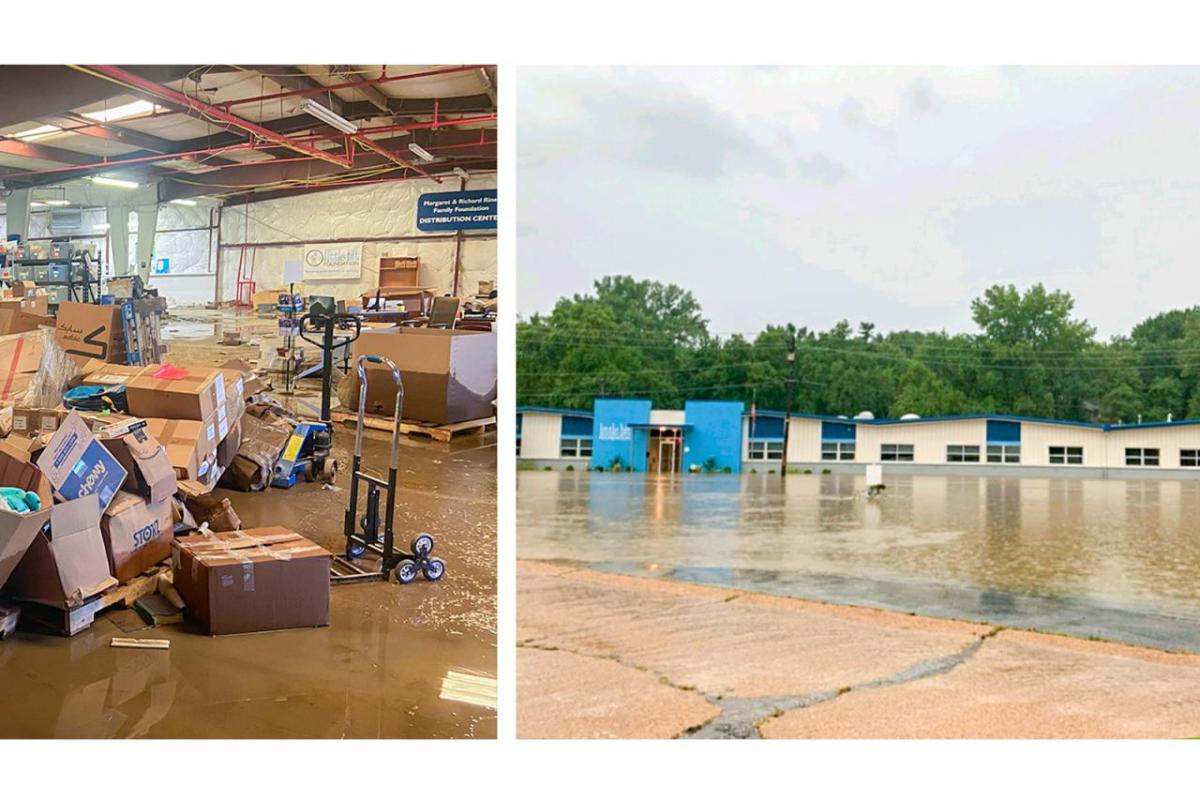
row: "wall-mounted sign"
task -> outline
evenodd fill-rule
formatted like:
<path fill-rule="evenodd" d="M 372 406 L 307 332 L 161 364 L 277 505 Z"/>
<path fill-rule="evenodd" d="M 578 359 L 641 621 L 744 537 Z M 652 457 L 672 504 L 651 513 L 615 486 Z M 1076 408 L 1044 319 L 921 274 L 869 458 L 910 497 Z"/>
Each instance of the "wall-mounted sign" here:
<path fill-rule="evenodd" d="M 362 259 L 362 242 L 351 244 L 306 244 L 303 248 L 303 272 L 304 280 L 340 279 L 357 279 L 361 277 Z"/>
<path fill-rule="evenodd" d="M 157 275 L 164 275 L 170 273 L 170 258 L 159 258 L 154 263 L 153 273 Z"/>
<path fill-rule="evenodd" d="M 417 229 L 426 232 L 468 230 L 473 229 L 497 229 L 497 189 L 422 194 L 419 198 L 417 208 Z"/>
<path fill-rule="evenodd" d="M 599 439 L 603 441 L 628 441 L 632 439 L 632 428 L 624 423 L 614 423 L 612 424 L 601 424 L 599 427 Z"/>

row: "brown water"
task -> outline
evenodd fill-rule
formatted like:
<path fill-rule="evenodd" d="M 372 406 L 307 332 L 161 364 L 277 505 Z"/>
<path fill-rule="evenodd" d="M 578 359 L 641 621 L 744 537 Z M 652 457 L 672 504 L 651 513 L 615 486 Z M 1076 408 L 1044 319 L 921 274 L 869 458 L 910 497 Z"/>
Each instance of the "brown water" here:
<path fill-rule="evenodd" d="M 495 737 L 495 710 L 464 690 L 496 677 L 496 485 L 494 437 L 447 446 L 404 438 L 395 528 L 407 538 L 420 530 L 432 533 L 448 571 L 440 583 L 373 583 L 332 588 L 330 627 L 210 638 L 185 625 L 149 629 L 132 609 L 105 612 L 90 629 L 72 638 L 25 631 L 0 644 L 0 737 Z M 313 483 L 258 494 L 219 491 L 231 499 L 245 526 L 287 525 L 336 552 L 345 547 L 341 536 L 348 470 L 344 469 L 333 492 Z M 170 651 L 140 651 L 109 648 L 113 635 L 170 639 Z M 386 465 L 389 443 L 371 433 L 364 449 L 371 465 Z M 339 428 L 334 450 L 345 468 L 353 433 Z"/>
<path fill-rule="evenodd" d="M 560 472 L 520 472 L 518 499 L 519 554 L 522 558 L 573 561 L 615 571 L 654 575 L 830 601 L 877 606 L 1189 650 L 1200 650 L 1200 481 L 1046 479 L 966 476 L 888 476 L 885 496 L 867 500 L 860 475 L 795 475 L 782 480 L 771 475 L 656 477 Z"/>

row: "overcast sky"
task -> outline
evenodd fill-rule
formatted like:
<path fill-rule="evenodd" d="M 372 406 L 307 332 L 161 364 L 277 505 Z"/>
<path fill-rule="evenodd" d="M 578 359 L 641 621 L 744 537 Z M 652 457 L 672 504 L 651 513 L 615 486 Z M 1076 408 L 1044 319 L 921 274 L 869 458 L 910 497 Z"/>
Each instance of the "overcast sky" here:
<path fill-rule="evenodd" d="M 586 292 L 600 275 L 623 273 L 682 285 L 696 293 L 714 332 L 753 331 L 784 321 L 823 329 L 841 319 L 873 321 L 882 331 L 904 328 L 973 330 L 968 302 L 992 283 L 1042 283 L 1074 294 L 1077 310 L 1105 336 L 1124 332 L 1147 315 L 1200 302 L 1200 68 L 759 68 L 521 67 L 518 77 L 518 267 L 520 314 L 549 310 L 562 295 Z"/>

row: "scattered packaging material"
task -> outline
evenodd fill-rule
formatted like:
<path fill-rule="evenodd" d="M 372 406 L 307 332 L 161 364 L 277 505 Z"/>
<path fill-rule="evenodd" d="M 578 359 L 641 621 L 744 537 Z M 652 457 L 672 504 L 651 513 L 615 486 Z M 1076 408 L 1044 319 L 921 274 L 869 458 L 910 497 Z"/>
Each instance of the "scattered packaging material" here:
<path fill-rule="evenodd" d="M 113 497 L 126 479 L 126 471 L 112 454 L 92 434 L 88 426 L 77 412 L 71 412 L 63 421 L 36 462 L 53 487 L 57 496 L 69 500 L 91 495 L 98 496 L 101 512 L 107 509 Z"/>
<path fill-rule="evenodd" d="M 221 478 L 221 485 L 241 491 L 260 491 L 266 488 L 282 451 L 294 429 L 294 424 L 271 413 L 258 417 L 263 410 L 252 406 L 241 422 L 242 437 L 236 453 Z"/>
<path fill-rule="evenodd" d="M 91 386 L 106 386 L 125 385 L 132 379 L 146 372 L 152 372 L 162 365 L 155 365 L 140 366 L 117 364 L 108 364 L 94 360 L 90 360 L 81 366 L 82 377 L 79 383 Z"/>
<path fill-rule="evenodd" d="M 202 479 L 216 462 L 216 446 L 218 442 L 208 436 L 210 430 L 215 432 L 215 428 L 201 421 L 146 418 L 147 429 L 154 438 L 164 446 L 169 461 L 174 468 L 179 479 Z"/>
<path fill-rule="evenodd" d="M 184 499 L 177 494 L 169 499 L 172 509 L 174 528 L 176 536 L 194 531 L 198 528 L 198 524 L 191 513 L 186 507 Z"/>
<path fill-rule="evenodd" d="M 40 368 L 48 331 L 37 331 L 0 336 L 0 400 L 12 400 L 23 399 Z"/>
<path fill-rule="evenodd" d="M 266 390 L 267 386 L 266 382 L 256 374 L 253 368 L 246 361 L 239 359 L 231 359 L 222 365 L 222 369 L 231 369 L 240 372 L 242 379 L 243 399 L 248 402 L 254 396 Z"/>
<path fill-rule="evenodd" d="M 164 446 L 149 433 L 146 422 L 138 419 L 128 419 L 106 427 L 98 432 L 103 443 L 128 473 L 123 489 L 136 493 L 153 504 L 162 503 L 175 493 L 177 488 L 177 476 Z"/>
<path fill-rule="evenodd" d="M 0 403 L 0 438 L 5 437 L 12 433 L 13 427 L 13 406 L 6 402 Z"/>
<path fill-rule="evenodd" d="M 130 414 L 141 417 L 204 421 L 210 419 L 226 401 L 225 375 L 218 370 L 180 368 L 170 365 L 163 365 L 155 369 L 144 372 L 126 382 L 126 395 Z"/>
<path fill-rule="evenodd" d="M 230 501 L 226 498 L 219 499 L 209 494 L 185 495 L 185 504 L 198 525 L 207 524 L 210 531 L 236 531 L 242 528 L 241 519 L 234 510 Z"/>
<path fill-rule="evenodd" d="M 96 496 L 88 495 L 69 501 L 55 504 L 49 509 L 50 528 L 35 535 L 23 558 L 11 576 L 6 589 L 14 598 L 57 606 L 73 607 L 115 585 L 117 580 L 110 574 L 108 558 L 100 528 L 100 509 Z"/>
<path fill-rule="evenodd" d="M 41 511 L 21 513 L 11 511 L 4 505 L 0 505 L 0 589 L 4 588 L 7 580 L 14 571 L 41 528 L 49 518 L 52 499 L 49 484 L 35 466 L 28 461 L 27 455 L 11 447 L 11 443 L 6 440 L 0 444 L 0 486 L 14 487 L 37 493 L 41 500 Z"/>
<path fill-rule="evenodd" d="M 404 388 L 403 418 L 439 425 L 493 416 L 497 385 L 496 352 L 496 337 L 495 333 L 437 329 L 409 328 L 397 333 L 363 332 L 353 345 L 354 360 L 365 353 L 390 358 L 400 370 Z M 367 413 L 389 416 L 395 413 L 396 388 L 388 369 L 381 364 L 367 367 L 368 382 Z M 358 409 L 359 386 L 357 371 L 353 370 L 339 388 L 339 397 L 343 406 L 353 411 Z"/>
<path fill-rule="evenodd" d="M 123 582 L 134 578 L 170 556 L 174 527 L 172 508 L 169 498 L 157 503 L 149 503 L 138 495 L 119 491 L 101 521 L 101 529 L 109 560 L 110 571 L 117 580 Z"/>
<path fill-rule="evenodd" d="M 85 303 L 64 302 L 58 305 L 55 339 L 71 357 L 81 364 L 93 359 L 114 363 L 125 363 L 125 353 L 122 322 L 119 307 L 112 305 L 100 305 Z"/>
<path fill-rule="evenodd" d="M 89 427 L 93 433 L 99 433 L 104 429 L 123 423 L 140 420 L 124 414 L 112 412 L 96 412 L 77 410 L 81 418 Z"/>
<path fill-rule="evenodd" d="M 29 436 L 39 432 L 44 433 L 52 433 L 56 431 L 67 413 L 63 410 L 53 409 L 31 408 L 20 406 L 13 406 L 12 429 L 16 433 Z"/>
<path fill-rule="evenodd" d="M 243 424 L 241 419 L 230 428 L 228 435 L 220 443 L 217 449 L 216 462 L 223 470 L 229 468 L 237 454 L 242 440 Z"/>
<path fill-rule="evenodd" d="M 178 538 L 173 546 L 174 585 L 191 612 L 210 634 L 226 634 L 328 625 L 331 553 L 284 527 L 269 527 L 237 532 L 195 534 Z"/>

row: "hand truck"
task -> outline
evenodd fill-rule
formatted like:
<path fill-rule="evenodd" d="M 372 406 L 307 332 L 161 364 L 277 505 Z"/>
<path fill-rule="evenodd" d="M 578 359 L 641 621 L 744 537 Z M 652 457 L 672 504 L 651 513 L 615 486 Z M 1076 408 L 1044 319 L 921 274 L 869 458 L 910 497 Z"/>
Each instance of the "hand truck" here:
<path fill-rule="evenodd" d="M 360 383 L 360 389 L 351 480 L 349 505 L 345 512 L 344 529 L 346 540 L 345 556 L 335 555 L 332 568 L 331 582 L 344 583 L 380 579 L 386 581 L 390 572 L 394 570 L 397 581 L 402 584 L 411 583 L 420 571 L 429 582 L 441 579 L 445 572 L 444 561 L 430 556 L 434 546 L 434 539 L 427 533 L 420 533 L 410 543 L 411 552 L 400 551 L 395 546 L 393 524 L 403 398 L 403 387 L 399 370 L 391 360 L 377 355 L 363 355 L 357 359 L 356 368 Z M 368 379 L 366 363 L 387 366 L 390 370 L 397 389 L 390 462 L 386 481 L 362 471 L 362 448 Z M 378 570 L 365 570 L 352 562 L 369 551 L 380 558 Z M 360 520 L 358 507 L 360 481 L 367 486 L 366 509 Z M 382 514 L 380 507 L 380 489 L 386 489 Z"/>

